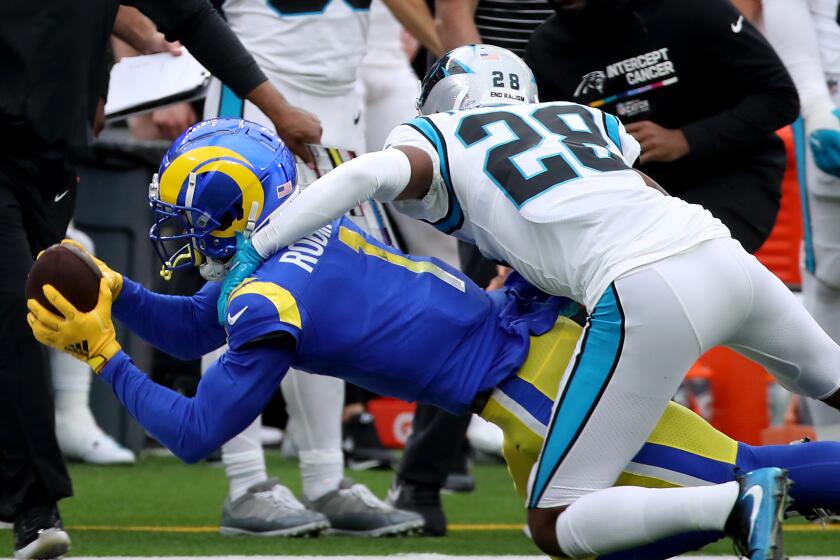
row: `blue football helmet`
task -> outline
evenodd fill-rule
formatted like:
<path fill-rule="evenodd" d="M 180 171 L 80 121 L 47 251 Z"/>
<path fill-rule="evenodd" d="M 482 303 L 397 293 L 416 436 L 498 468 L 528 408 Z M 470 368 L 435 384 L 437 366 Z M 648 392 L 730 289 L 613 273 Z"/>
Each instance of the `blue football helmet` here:
<path fill-rule="evenodd" d="M 296 182 L 297 176 L 294 157 L 279 137 L 269 129 L 258 124 L 240 119 L 216 118 L 194 124 L 174 141 L 163 158 L 158 173 L 154 175 L 149 190 L 149 202 L 156 218 L 150 232 L 150 238 L 163 265 L 161 273 L 166 279 L 174 269 L 200 265 L 202 274 L 208 280 L 220 280 L 226 272 L 225 263 L 236 253 L 236 234 L 240 233 L 248 237 L 275 212 L 297 194 Z"/>

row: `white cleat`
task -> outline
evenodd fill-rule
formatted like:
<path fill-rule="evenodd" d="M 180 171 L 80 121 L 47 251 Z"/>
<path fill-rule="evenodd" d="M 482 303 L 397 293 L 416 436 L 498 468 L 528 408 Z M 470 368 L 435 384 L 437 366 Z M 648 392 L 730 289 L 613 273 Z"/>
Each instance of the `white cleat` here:
<path fill-rule="evenodd" d="M 97 428 L 96 432 L 79 438 L 63 438 L 59 436 L 59 443 L 63 453 L 67 459 L 95 465 L 128 465 L 136 463 L 136 457 L 132 451 L 122 446 L 109 436 Z"/>
<path fill-rule="evenodd" d="M 128 465 L 136 463 L 136 456 L 132 451 L 122 446 L 104 432 L 101 436 L 93 440 L 90 446 L 82 454 L 80 458 L 84 463 L 99 465 Z"/>

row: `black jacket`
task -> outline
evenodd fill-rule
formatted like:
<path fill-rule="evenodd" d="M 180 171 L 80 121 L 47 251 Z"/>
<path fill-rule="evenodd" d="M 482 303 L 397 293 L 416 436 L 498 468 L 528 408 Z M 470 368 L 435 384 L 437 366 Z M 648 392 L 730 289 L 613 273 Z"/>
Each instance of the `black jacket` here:
<path fill-rule="evenodd" d="M 32 178 L 55 189 L 64 188 L 72 152 L 85 146 L 92 139 L 91 126 L 100 96 L 105 90 L 109 62 L 108 43 L 120 0 L 14 0 L 0 2 L 0 174 Z M 206 0 L 128 0 L 123 3 L 135 6 L 151 18 L 170 40 L 180 40 L 201 63 L 242 97 L 266 79 L 254 60 L 239 42 L 226 24 Z"/>
<path fill-rule="evenodd" d="M 774 158 L 783 168 L 785 155 L 780 140 L 772 133 L 795 119 L 800 108 L 795 87 L 784 66 L 762 35 L 726 0 L 629 0 L 620 7 L 600 8 L 597 16 L 554 15 L 536 30 L 529 43 L 526 58 L 536 76 L 542 101 L 566 100 L 594 106 L 618 116 L 625 123 L 647 119 L 667 128 L 682 128 L 691 149 L 690 155 L 670 164 L 654 163 L 640 167 L 671 192 L 679 192 L 718 173 L 734 170 L 751 159 Z"/>

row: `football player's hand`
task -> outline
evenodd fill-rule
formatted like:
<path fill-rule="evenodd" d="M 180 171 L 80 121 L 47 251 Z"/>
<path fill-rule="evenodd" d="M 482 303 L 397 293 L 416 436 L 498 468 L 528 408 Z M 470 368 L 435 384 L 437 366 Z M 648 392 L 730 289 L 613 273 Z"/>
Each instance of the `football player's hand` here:
<path fill-rule="evenodd" d="M 223 326 L 226 322 L 227 305 L 229 297 L 238 285 L 254 273 L 264 260 L 253 246 L 250 240 L 245 238 L 241 233 L 236 232 L 237 250 L 231 262 L 226 276 L 223 282 L 221 292 L 217 304 L 217 309 L 219 324 Z"/>
<path fill-rule="evenodd" d="M 840 178 L 840 119 L 840 109 L 834 109 L 829 120 L 821 119 L 820 123 L 815 123 L 810 120 L 806 120 L 806 127 L 812 131 L 809 135 L 809 142 L 814 157 L 814 161 L 818 168 L 824 172 Z"/>
<path fill-rule="evenodd" d="M 505 282 L 510 273 L 511 273 L 512 269 L 508 267 L 500 265 L 496 265 L 496 276 L 490 280 L 488 284 L 484 290 L 488 292 L 499 289 L 504 288 Z"/>
<path fill-rule="evenodd" d="M 95 262 L 107 284 L 113 301 L 117 299 L 121 291 L 123 284 L 123 276 L 119 273 L 109 268 L 108 265 L 88 251 L 86 247 L 80 243 L 72 239 L 64 239 L 60 244 L 73 246 L 82 251 Z"/>
<path fill-rule="evenodd" d="M 305 144 L 319 144 L 321 140 L 322 128 L 318 117 L 302 109 L 292 106 L 270 82 L 266 80 L 249 92 L 246 98 L 254 104 L 268 116 L 274 125 L 277 132 L 291 151 L 298 156 L 311 168 L 315 169 L 315 159 Z"/>
<path fill-rule="evenodd" d="M 153 123 L 156 127 L 158 134 L 158 138 L 162 138 L 171 141 L 175 140 L 180 134 L 190 126 L 196 123 L 198 119 L 192 106 L 190 103 L 180 103 L 157 109 L 151 113 L 151 118 Z"/>
<path fill-rule="evenodd" d="M 313 114 L 293 106 L 288 106 L 284 111 L 282 116 L 273 121 L 278 134 L 284 141 L 291 151 L 300 157 L 311 169 L 314 165 L 314 158 L 305 144 L 319 144 L 321 140 L 322 128 L 320 120 Z"/>
<path fill-rule="evenodd" d="M 650 121 L 641 121 L 626 125 L 626 131 L 640 143 L 641 149 L 640 162 L 644 164 L 650 162 L 668 162 L 676 160 L 688 155 L 690 148 L 685 136 L 681 130 L 664 128 Z"/>
<path fill-rule="evenodd" d="M 106 278 L 100 279 L 98 303 L 91 312 L 80 312 L 51 285 L 44 285 L 43 292 L 47 299 L 62 315 L 57 315 L 49 311 L 34 299 L 27 300 L 28 313 L 27 320 L 36 339 L 43 344 L 64 352 L 78 359 L 86 362 L 97 374 L 121 348 L 115 337 L 115 332 L 111 317 L 112 296 Z"/>

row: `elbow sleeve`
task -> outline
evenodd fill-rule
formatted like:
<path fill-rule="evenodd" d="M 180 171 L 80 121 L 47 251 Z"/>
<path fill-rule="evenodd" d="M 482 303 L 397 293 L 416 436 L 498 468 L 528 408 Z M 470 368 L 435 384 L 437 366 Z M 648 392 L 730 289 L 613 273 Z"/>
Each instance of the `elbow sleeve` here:
<path fill-rule="evenodd" d="M 358 162 L 371 172 L 375 176 L 376 185 L 370 197 L 366 197 L 358 203 L 371 197 L 383 202 L 389 202 L 395 199 L 405 190 L 411 178 L 411 165 L 407 155 L 399 149 L 390 148 L 385 150 L 368 154 L 350 163 Z"/>

